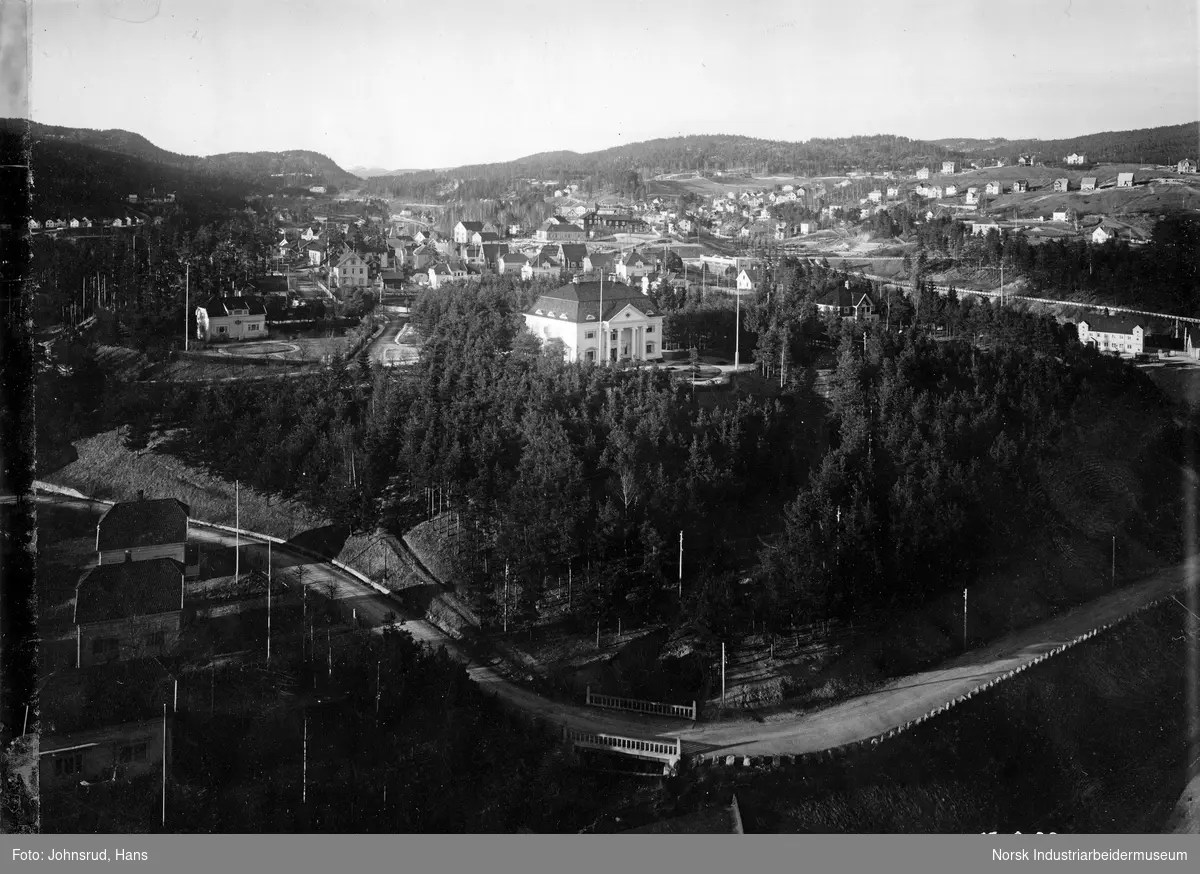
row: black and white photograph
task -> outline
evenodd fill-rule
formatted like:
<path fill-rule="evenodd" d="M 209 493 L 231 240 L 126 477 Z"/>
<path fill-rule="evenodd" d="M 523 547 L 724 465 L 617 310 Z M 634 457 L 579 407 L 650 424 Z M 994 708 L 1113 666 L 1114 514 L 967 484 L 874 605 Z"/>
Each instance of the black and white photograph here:
<path fill-rule="evenodd" d="M 1200 834 L 1200 5 L 1195 1 L 974 0 L 463 2 L 252 0 L 0 0 L 0 392 L 1 831 L 8 835 L 1071 835 L 1038 859 L 1055 870 L 1134 848 L 1083 836 L 1157 836 L 1119 870 L 1186 870 L 1171 836 Z"/>

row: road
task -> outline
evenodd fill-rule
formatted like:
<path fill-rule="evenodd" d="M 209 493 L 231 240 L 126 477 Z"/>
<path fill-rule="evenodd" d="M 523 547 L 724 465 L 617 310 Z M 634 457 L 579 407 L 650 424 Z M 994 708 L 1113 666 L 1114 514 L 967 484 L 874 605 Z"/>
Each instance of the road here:
<path fill-rule="evenodd" d="M 382 333 L 368 345 L 367 353 L 370 360 L 377 360 L 387 367 L 415 363 L 419 356 L 419 346 L 415 341 L 415 334 L 411 325 L 405 317 L 394 317 L 389 319 Z"/>
<path fill-rule="evenodd" d="M 304 584 L 322 589 L 332 583 L 341 598 L 349 602 L 364 623 L 381 631 L 393 614 L 399 617 L 395 625 L 430 646 L 444 646 L 449 654 L 465 664 L 468 673 L 485 691 L 522 710 L 580 731 L 646 738 L 680 738 L 685 755 L 773 756 L 812 753 L 870 739 L 913 721 L 987 683 L 1000 678 L 1097 627 L 1112 623 L 1143 607 L 1182 590 L 1200 574 L 1200 558 L 1119 589 L 1057 617 L 960 656 L 935 669 L 900 678 L 879 689 L 815 713 L 779 712 L 763 718 L 691 723 L 687 721 L 592 708 L 547 699 L 506 679 L 492 665 L 476 663 L 467 651 L 437 627 L 418 616 L 406 615 L 399 603 L 330 564 L 315 561 L 310 555 L 285 545 L 273 545 L 270 552 L 274 569 L 304 567 Z M 236 535 L 192 526 L 191 537 L 208 548 L 235 546 Z M 243 563 L 266 558 L 265 541 L 241 537 Z M 104 507 L 92 501 L 39 496 L 37 500 L 99 513 Z"/>

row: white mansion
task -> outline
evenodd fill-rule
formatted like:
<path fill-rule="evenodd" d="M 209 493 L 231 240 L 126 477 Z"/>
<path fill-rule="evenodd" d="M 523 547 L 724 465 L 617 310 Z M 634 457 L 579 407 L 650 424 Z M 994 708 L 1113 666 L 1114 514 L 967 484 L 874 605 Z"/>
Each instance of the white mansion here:
<path fill-rule="evenodd" d="M 540 297 L 524 315 L 527 328 L 544 342 L 553 339 L 561 340 L 565 348 L 564 356 L 567 361 L 616 361 L 622 359 L 646 361 L 662 359 L 662 317 L 653 301 L 638 288 L 616 283 L 590 282 L 572 282 Z"/>

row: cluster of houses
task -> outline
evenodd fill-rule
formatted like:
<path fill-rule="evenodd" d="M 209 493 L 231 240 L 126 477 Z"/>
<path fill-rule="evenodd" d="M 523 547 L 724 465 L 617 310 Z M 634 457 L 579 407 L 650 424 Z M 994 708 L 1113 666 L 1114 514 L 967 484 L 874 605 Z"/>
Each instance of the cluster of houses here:
<path fill-rule="evenodd" d="M 33 232 L 40 231 L 68 230 L 98 228 L 120 228 L 144 226 L 147 222 L 147 218 L 143 216 L 128 216 L 109 218 L 95 220 L 85 217 L 63 219 L 59 218 L 49 218 L 42 220 L 30 218 L 27 223 L 28 229 Z M 150 223 L 154 225 L 161 225 L 165 219 L 161 215 L 150 218 Z"/>

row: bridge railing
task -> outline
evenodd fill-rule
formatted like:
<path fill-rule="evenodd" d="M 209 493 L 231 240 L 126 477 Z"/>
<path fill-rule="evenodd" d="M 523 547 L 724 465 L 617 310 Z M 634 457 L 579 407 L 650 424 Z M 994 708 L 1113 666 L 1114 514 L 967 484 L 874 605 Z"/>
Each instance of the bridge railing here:
<path fill-rule="evenodd" d="M 671 762 L 678 762 L 682 757 L 682 744 L 678 738 L 668 741 L 642 739 L 595 733 L 588 733 L 565 727 L 563 731 L 563 740 L 578 745 L 601 749 L 607 749 L 631 755 L 667 760 Z"/>
<path fill-rule="evenodd" d="M 647 701 L 593 693 L 589 685 L 586 690 L 586 705 L 592 706 L 689 719 L 693 721 L 697 720 L 697 708 L 695 700 L 691 705 L 682 705 L 659 702 Z"/>

